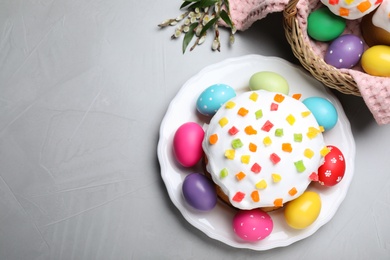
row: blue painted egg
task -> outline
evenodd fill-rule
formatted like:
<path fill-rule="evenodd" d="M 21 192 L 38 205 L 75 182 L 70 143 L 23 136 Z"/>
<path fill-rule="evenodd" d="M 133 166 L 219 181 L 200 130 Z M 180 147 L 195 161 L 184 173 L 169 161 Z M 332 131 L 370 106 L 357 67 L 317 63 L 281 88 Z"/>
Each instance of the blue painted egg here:
<path fill-rule="evenodd" d="M 319 125 L 324 127 L 325 131 L 332 129 L 336 124 L 338 120 L 338 114 L 336 109 L 332 103 L 328 100 L 324 98 L 320 97 L 309 97 L 302 101 L 311 112 L 316 119 Z"/>
<path fill-rule="evenodd" d="M 233 88 L 225 84 L 215 84 L 205 89 L 198 98 L 196 106 L 198 111 L 202 114 L 208 116 L 213 116 L 222 105 L 230 99 L 236 96 L 236 94 Z"/>

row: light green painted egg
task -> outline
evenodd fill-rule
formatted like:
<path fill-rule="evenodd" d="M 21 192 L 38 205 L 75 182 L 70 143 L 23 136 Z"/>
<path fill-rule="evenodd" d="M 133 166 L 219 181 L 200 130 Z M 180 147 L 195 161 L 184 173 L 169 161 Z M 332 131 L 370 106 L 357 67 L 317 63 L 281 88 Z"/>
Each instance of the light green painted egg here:
<path fill-rule="evenodd" d="M 249 81 L 249 88 L 252 90 L 266 90 L 271 92 L 275 92 L 282 93 L 288 95 L 289 91 L 289 86 L 287 80 L 279 74 L 274 72 L 268 71 L 262 71 L 256 73 L 252 75 Z"/>

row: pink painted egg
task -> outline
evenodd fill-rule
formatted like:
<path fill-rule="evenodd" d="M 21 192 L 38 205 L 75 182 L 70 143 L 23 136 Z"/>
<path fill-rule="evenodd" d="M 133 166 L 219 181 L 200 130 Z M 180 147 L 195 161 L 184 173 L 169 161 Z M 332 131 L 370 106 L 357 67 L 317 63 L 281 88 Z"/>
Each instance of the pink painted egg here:
<path fill-rule="evenodd" d="M 346 166 L 345 159 L 341 151 L 337 147 L 330 145 L 327 146 L 330 151 L 324 158 L 324 163 L 319 167 L 318 172 L 318 180 L 321 185 L 328 186 L 333 186 L 339 183 L 343 179 L 345 172 Z"/>
<path fill-rule="evenodd" d="M 237 236 L 244 240 L 252 242 L 258 241 L 263 239 L 270 235 L 273 229 L 273 222 L 269 214 L 259 209 L 253 209 L 251 210 L 241 210 L 237 212 L 233 219 L 233 229 Z"/>
<path fill-rule="evenodd" d="M 203 154 L 202 143 L 204 136 L 204 131 L 202 127 L 198 124 L 194 122 L 189 122 L 180 126 L 175 133 L 173 143 L 173 147 L 175 156 L 177 160 L 182 166 L 187 167 L 191 167 L 198 163 L 198 161 L 202 158 Z"/>

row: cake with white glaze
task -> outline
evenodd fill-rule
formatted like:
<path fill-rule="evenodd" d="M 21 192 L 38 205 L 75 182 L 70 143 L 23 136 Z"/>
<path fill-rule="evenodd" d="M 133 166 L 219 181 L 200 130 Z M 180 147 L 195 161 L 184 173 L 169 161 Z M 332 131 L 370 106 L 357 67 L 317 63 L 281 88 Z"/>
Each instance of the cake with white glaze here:
<path fill-rule="evenodd" d="M 299 197 L 307 188 L 311 181 L 317 178 L 317 170 L 328 151 L 323 138 L 323 128 L 319 126 L 314 116 L 304 104 L 298 100 L 299 96 L 294 95 L 291 97 L 283 94 L 259 90 L 245 92 L 231 99 L 223 105 L 213 117 L 206 131 L 202 146 L 205 154 L 207 171 L 227 202 L 239 209 L 268 208 L 282 207 L 285 203 Z"/>

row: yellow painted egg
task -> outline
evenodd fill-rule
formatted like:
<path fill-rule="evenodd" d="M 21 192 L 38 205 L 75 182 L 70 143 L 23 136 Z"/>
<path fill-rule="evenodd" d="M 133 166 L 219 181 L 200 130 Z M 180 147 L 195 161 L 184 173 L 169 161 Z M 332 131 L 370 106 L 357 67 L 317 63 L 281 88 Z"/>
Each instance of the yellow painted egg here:
<path fill-rule="evenodd" d="M 318 217 L 320 213 L 321 209 L 321 199 L 318 193 L 311 191 L 306 191 L 300 196 L 296 199 L 288 203 L 285 208 L 284 215 L 286 221 L 289 226 L 295 229 L 303 229 L 311 225 Z"/>
<path fill-rule="evenodd" d="M 390 77 L 390 46 L 384 45 L 376 45 L 366 50 L 363 54 L 361 60 L 361 64 L 365 72 L 373 76 Z"/>

